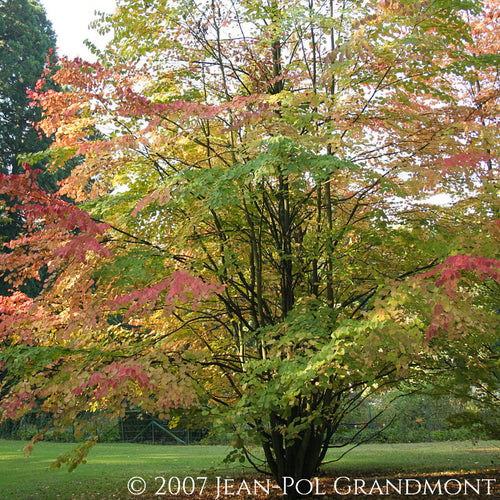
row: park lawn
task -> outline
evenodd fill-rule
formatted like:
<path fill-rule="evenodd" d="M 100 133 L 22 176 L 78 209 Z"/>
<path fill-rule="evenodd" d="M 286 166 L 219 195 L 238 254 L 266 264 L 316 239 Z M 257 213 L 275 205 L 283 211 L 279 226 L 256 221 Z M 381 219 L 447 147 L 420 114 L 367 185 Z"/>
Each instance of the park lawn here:
<path fill-rule="evenodd" d="M 0 440 L 0 500 L 15 499 L 24 500 L 32 499 L 63 500 L 73 498 L 89 499 L 100 498 L 126 497 L 127 481 L 134 476 L 142 476 L 151 484 L 155 484 L 154 480 L 156 476 L 170 477 L 177 476 L 182 478 L 196 474 L 210 475 L 212 466 L 218 464 L 220 474 L 236 474 L 235 468 L 225 466 L 222 462 L 230 449 L 226 446 L 158 446 L 124 443 L 98 444 L 90 451 L 86 463 L 79 466 L 69 474 L 65 465 L 58 469 L 49 469 L 51 465 L 57 457 L 73 449 L 76 444 L 44 442 L 36 444 L 32 453 L 27 459 L 22 451 L 26 442 Z"/>
<path fill-rule="evenodd" d="M 149 498 L 162 498 L 153 494 L 161 485 L 161 479 L 155 481 L 155 477 L 177 477 L 182 478 L 203 476 L 213 477 L 245 478 L 254 474 L 248 465 L 225 465 L 223 459 L 231 449 L 226 446 L 158 446 L 135 444 L 98 444 L 90 452 L 87 462 L 69 474 L 66 469 L 48 469 L 56 457 L 73 448 L 74 444 L 42 442 L 36 445 L 30 458 L 25 458 L 23 452 L 24 442 L 0 440 L 0 500 L 31 500 L 107 499 L 146 498 L 133 496 L 127 493 L 127 481 L 134 476 L 141 476 L 147 481 Z M 476 444 L 469 442 L 445 442 L 410 444 L 368 444 L 357 447 L 338 462 L 326 464 L 323 470 L 326 475 L 361 475 L 435 472 L 494 471 L 500 467 L 500 441 L 483 441 Z M 339 450 L 332 449 L 327 458 L 332 460 L 339 456 Z"/>
<path fill-rule="evenodd" d="M 323 470 L 329 474 L 353 473 L 358 472 L 363 474 L 378 473 L 405 473 L 477 471 L 500 468 L 500 441 L 480 441 L 476 443 L 469 441 L 441 441 L 443 442 L 392 444 L 364 444 L 353 450 L 346 455 L 338 462 L 333 461 L 341 455 L 341 450 L 331 449 L 327 457 L 330 462 L 323 465 Z"/>

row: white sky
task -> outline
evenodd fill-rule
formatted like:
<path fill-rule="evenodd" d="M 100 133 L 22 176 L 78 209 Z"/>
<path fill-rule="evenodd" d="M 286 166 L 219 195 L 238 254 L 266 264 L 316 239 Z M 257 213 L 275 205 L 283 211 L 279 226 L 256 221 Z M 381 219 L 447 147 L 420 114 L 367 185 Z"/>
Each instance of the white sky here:
<path fill-rule="evenodd" d="M 89 60 L 92 56 L 83 43 L 85 39 L 89 39 L 98 46 L 105 46 L 105 41 L 94 31 L 88 29 L 89 25 L 95 18 L 95 11 L 103 11 L 109 13 L 113 12 L 115 5 L 115 0 L 40 0 L 46 11 L 48 18 L 52 24 L 57 37 L 58 56 L 64 56 L 65 55 L 71 58 L 79 57 Z"/>

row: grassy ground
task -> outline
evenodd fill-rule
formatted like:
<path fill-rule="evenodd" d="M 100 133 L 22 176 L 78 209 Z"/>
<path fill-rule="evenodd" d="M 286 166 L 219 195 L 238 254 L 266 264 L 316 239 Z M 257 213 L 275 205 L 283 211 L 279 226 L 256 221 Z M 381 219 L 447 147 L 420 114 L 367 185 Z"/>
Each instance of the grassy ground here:
<path fill-rule="evenodd" d="M 482 441 L 475 444 L 470 441 L 463 442 L 442 442 L 399 444 L 369 444 L 363 445 L 349 453 L 340 462 L 327 464 L 323 467 L 330 473 L 351 473 L 358 472 L 366 474 L 375 473 L 402 473 L 437 472 L 475 471 L 500 468 L 500 441 Z M 332 460 L 340 455 L 339 451 L 331 450 L 327 458 Z"/>
<path fill-rule="evenodd" d="M 203 476 L 215 477 L 244 478 L 252 476 L 251 469 L 244 465 L 230 466 L 221 463 L 230 448 L 220 446 L 155 446 L 132 444 L 99 444 L 91 450 L 86 464 L 81 465 L 70 474 L 64 469 L 48 469 L 55 458 L 71 449 L 75 445 L 56 443 L 38 443 L 29 459 L 23 455 L 24 442 L 0 440 L 0 500 L 27 500 L 112 499 L 145 498 L 140 496 L 134 497 L 127 492 L 127 481 L 134 476 L 141 476 L 147 481 L 149 498 L 163 498 L 153 494 L 161 485 L 162 480 L 155 477 L 180 478 Z M 358 477 L 399 473 L 416 474 L 428 472 L 493 471 L 500 469 L 500 441 L 486 441 L 475 444 L 468 442 L 448 442 L 413 444 L 371 444 L 358 447 L 341 460 L 325 465 L 324 472 L 330 476 L 342 476 Z M 327 458 L 332 461 L 341 453 L 333 448 Z M 180 494 L 177 498 L 189 498 Z M 195 487 L 202 485 L 200 479 Z"/>

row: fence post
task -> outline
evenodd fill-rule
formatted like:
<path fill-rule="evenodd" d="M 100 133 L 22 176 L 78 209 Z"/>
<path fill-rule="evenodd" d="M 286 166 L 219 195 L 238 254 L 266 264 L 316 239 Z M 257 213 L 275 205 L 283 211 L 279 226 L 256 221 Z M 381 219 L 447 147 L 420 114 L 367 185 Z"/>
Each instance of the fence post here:
<path fill-rule="evenodd" d="M 430 442 L 431 440 L 431 432 L 430 415 L 429 404 L 430 403 L 426 402 L 426 415 L 428 434 L 428 438 Z"/>

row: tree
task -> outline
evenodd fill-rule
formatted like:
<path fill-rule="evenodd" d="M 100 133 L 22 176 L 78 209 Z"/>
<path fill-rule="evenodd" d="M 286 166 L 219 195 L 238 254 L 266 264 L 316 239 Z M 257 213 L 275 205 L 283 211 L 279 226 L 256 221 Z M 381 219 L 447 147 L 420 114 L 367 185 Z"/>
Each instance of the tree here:
<path fill-rule="evenodd" d="M 0 6 L 0 127 L 1 163 L 2 171 L 16 174 L 23 171 L 17 159 L 20 154 L 39 152 L 50 145 L 50 140 L 40 138 L 33 126 L 33 122 L 37 122 L 41 116 L 40 110 L 30 106 L 30 99 L 27 94 L 28 89 L 34 89 L 38 81 L 42 76 L 46 68 L 48 55 L 54 63 L 55 59 L 56 36 L 42 6 L 37 0 L 4 0 Z"/>
<path fill-rule="evenodd" d="M 317 471 L 343 418 L 371 395 L 382 389 L 456 371 L 454 355 L 465 344 L 464 359 L 473 366 L 478 352 L 489 360 L 498 330 L 498 215 L 496 150 L 498 143 L 497 4 L 440 0 L 363 2 L 198 1 L 122 0 L 115 14 L 102 20 L 114 29 L 114 40 L 96 64 L 64 60 L 54 79 L 69 90 L 32 93 L 45 112 L 39 128 L 57 138 L 50 148 L 55 168 L 79 154 L 86 157 L 55 195 L 40 191 L 33 171 L 10 177 L 2 192 L 20 201 L 31 230 L 30 237 L 9 243 L 13 251 L 0 261 L 4 269 L 14 269 L 13 286 L 48 262 L 51 276 L 42 295 L 30 304 L 4 305 L 2 363 L 24 380 L 3 397 L 4 416 L 16 418 L 33 407 L 54 414 L 62 428 L 83 411 L 106 410 L 123 414 L 128 404 L 165 416 L 176 408 L 196 404 L 235 431 L 233 458 L 244 456 L 260 470 L 270 472 L 284 488 L 285 478 L 308 479 Z M 262 447 L 265 458 L 261 464 L 247 447 L 253 441 Z M 432 194 L 451 195 L 449 205 L 432 204 Z M 63 201 L 69 194 L 79 206 Z M 477 49 L 486 32 L 490 40 Z"/>
<path fill-rule="evenodd" d="M 40 135 L 33 126 L 41 117 L 40 110 L 30 105 L 27 89 L 34 90 L 39 80 L 44 76 L 43 85 L 48 89 L 50 85 L 49 74 L 50 65 L 55 62 L 55 52 L 56 38 L 42 6 L 37 0 L 3 0 L 0 4 L 0 172 L 18 174 L 23 170 L 19 161 L 19 156 L 38 152 L 49 147 L 51 139 Z M 12 239 L 19 235 L 22 225 L 21 215 L 17 213 L 0 212 L 1 242 Z M 61 175 L 51 175 L 46 172 L 41 180 L 43 187 L 56 190 L 56 181 Z M 7 288 L 4 282 L 0 279 L 0 294 L 8 294 Z M 36 166 L 43 167 L 44 163 L 40 161 Z"/>

